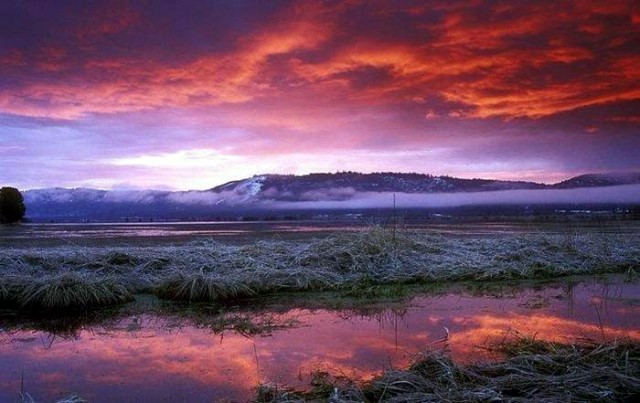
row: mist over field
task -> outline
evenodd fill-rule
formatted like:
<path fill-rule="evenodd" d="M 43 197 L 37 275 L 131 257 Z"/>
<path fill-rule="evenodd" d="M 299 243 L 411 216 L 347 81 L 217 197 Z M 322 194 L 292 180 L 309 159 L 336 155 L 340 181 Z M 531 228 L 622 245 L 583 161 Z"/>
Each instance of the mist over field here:
<path fill-rule="evenodd" d="M 419 194 L 395 193 L 396 207 L 401 208 L 435 208 L 454 207 L 474 205 L 511 205 L 544 204 L 625 204 L 640 203 L 640 185 L 624 185 L 618 186 L 591 188 L 565 189 L 523 190 L 514 190 L 479 192 Z M 393 206 L 394 193 L 358 192 L 353 191 L 349 199 L 331 200 L 337 194 L 343 195 L 350 193 L 345 189 L 338 191 L 332 188 L 326 192 L 315 192 L 315 200 L 296 202 L 263 202 L 271 208 L 294 209 L 388 208 Z"/>
<path fill-rule="evenodd" d="M 640 175 L 613 176 L 609 175 L 583 175 L 554 185 L 477 179 L 446 178 L 415 174 L 378 174 L 338 173 L 302 176 L 262 175 L 231 182 L 207 190 L 179 191 L 126 189 L 104 190 L 82 188 L 68 189 L 60 188 L 28 190 L 24 196 L 28 219 L 34 220 L 54 220 L 75 221 L 88 220 L 165 219 L 204 220 L 223 217 L 236 217 L 271 211 L 355 210 L 388 209 L 392 207 L 395 194 L 397 208 L 414 209 L 455 208 L 468 206 L 515 207 L 521 210 L 526 206 L 541 206 L 546 209 L 597 209 L 597 205 L 612 205 L 627 208 L 640 205 Z"/>

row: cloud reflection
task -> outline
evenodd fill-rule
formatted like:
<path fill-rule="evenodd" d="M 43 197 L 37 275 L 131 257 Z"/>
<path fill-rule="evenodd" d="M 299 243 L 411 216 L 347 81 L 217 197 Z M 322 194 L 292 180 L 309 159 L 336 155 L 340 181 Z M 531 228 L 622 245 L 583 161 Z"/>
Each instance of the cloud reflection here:
<path fill-rule="evenodd" d="M 418 297 L 406 309 L 381 311 L 372 315 L 353 312 L 295 309 L 281 315 L 282 320 L 292 316 L 300 322 L 296 328 L 273 332 L 270 336 L 245 337 L 233 332 L 213 333 L 207 328 L 151 315 L 123 319 L 115 326 L 81 331 L 76 339 L 58 340 L 47 349 L 40 339 L 44 335 L 36 331 L 16 331 L 2 334 L 0 389 L 9 392 L 16 390 L 21 370 L 25 369 L 30 393 L 35 397 L 51 396 L 72 390 L 93 401 L 127 398 L 133 393 L 141 398 L 152 399 L 170 397 L 181 400 L 185 397 L 247 399 L 251 397 L 255 386 L 261 382 L 276 382 L 282 385 L 307 387 L 311 371 L 321 369 L 359 379 L 371 378 L 385 368 L 406 366 L 417 353 L 426 348 L 448 348 L 454 359 L 464 362 L 474 362 L 479 359 L 496 359 L 481 348 L 502 340 L 508 332 L 516 331 L 544 340 L 571 342 L 582 338 L 603 339 L 631 338 L 640 341 L 636 310 L 625 301 L 637 293 L 637 285 L 617 283 L 610 285 L 595 283 L 581 283 L 571 287 L 561 286 L 503 294 L 501 298 L 452 293 L 436 297 Z M 445 335 L 445 326 L 451 334 L 446 344 L 434 343 Z M 541 308 L 532 308 L 526 301 L 545 301 Z M 594 296 L 602 301 L 596 307 L 592 300 Z"/>

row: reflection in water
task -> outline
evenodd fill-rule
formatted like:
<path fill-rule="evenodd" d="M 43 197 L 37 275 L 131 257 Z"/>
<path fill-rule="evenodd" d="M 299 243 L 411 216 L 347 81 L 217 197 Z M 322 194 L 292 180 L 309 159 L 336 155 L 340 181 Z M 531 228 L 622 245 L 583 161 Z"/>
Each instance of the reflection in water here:
<path fill-rule="evenodd" d="M 405 309 L 376 311 L 371 315 L 353 311 L 294 308 L 275 314 L 266 310 L 257 315 L 274 325 L 265 333 L 224 331 L 215 318 L 192 318 L 184 321 L 185 316 L 146 314 L 130 316 L 54 336 L 42 330 L 31 330 L 0 321 L 0 401 L 13 401 L 20 389 L 21 374 L 24 370 L 25 388 L 36 400 L 49 400 L 73 392 L 91 401 L 197 401 L 226 399 L 249 400 L 255 388 L 261 381 L 299 387 L 308 386 L 310 372 L 321 369 L 359 379 L 372 377 L 385 368 L 406 366 L 415 353 L 426 348 L 443 347 L 443 343 L 433 344 L 450 331 L 446 345 L 454 359 L 466 362 L 493 359 L 482 347 L 500 340 L 511 330 L 542 339 L 570 342 L 583 338 L 610 339 L 625 337 L 640 340 L 640 285 L 627 283 L 618 279 L 609 283 L 592 281 L 505 292 L 497 290 L 481 295 L 468 292 L 450 292 L 435 296 L 416 296 Z"/>
<path fill-rule="evenodd" d="M 24 224 L 10 231 L 3 231 L 2 238 L 29 238 L 33 239 L 62 238 L 76 239 L 81 238 L 117 238 L 146 237 L 166 237 L 187 238 L 209 236 L 228 236 L 244 234 L 270 233 L 313 232 L 356 230 L 362 227 L 351 223 L 315 222 L 300 221 L 296 222 L 287 221 L 281 222 L 271 221 L 269 222 L 157 222 L 135 223 L 98 223 Z"/>

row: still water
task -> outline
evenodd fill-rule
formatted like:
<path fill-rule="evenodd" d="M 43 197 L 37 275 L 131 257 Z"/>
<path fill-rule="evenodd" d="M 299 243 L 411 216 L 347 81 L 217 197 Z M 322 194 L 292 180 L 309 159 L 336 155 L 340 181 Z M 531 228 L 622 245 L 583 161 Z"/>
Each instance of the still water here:
<path fill-rule="evenodd" d="M 230 241 L 238 241 L 242 242 L 269 237 L 297 239 L 312 236 L 318 236 L 334 232 L 359 231 L 372 225 L 392 226 L 391 222 L 329 221 L 272 221 L 268 222 L 168 222 L 124 223 L 90 223 L 28 224 L 12 227 L 0 227 L 0 247 L 31 246 L 88 245 L 151 244 L 186 242 L 207 237 Z M 596 221 L 557 223 L 516 222 L 429 222 L 400 224 L 398 229 L 422 232 L 434 232 L 446 235 L 461 236 L 498 236 L 512 234 L 571 234 L 577 232 L 583 233 L 613 234 L 640 237 L 640 221 L 616 221 L 600 222 Z"/>
<path fill-rule="evenodd" d="M 235 311 L 243 320 L 263 326 L 256 330 L 246 323 L 234 326 L 238 331 L 226 330 L 216 315 L 182 315 L 178 312 L 127 314 L 78 324 L 72 330 L 56 331 L 45 321 L 36 324 L 18 320 L 7 311 L 0 315 L 0 401 L 15 401 L 21 388 L 21 379 L 24 375 L 24 389 L 37 401 L 51 401 L 73 392 L 93 402 L 252 400 L 257 385 L 266 382 L 301 388 L 308 386 L 312 371 L 322 370 L 356 379 L 368 379 L 385 369 L 406 367 L 417 352 L 427 349 L 446 349 L 456 361 L 467 362 L 497 359 L 485 347 L 517 332 L 547 340 L 574 342 L 582 339 L 609 340 L 620 338 L 640 339 L 640 284 L 618 277 L 564 280 L 544 285 L 485 287 L 482 292 L 459 286 L 436 293 L 418 294 L 400 303 L 345 309 L 309 307 L 306 303 L 273 303 L 249 310 Z"/>

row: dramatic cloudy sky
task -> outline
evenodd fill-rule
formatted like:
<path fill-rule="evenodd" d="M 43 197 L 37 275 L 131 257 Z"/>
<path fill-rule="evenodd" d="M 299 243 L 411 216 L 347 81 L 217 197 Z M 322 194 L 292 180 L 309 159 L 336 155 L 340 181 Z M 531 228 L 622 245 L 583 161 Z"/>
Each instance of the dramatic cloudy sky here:
<path fill-rule="evenodd" d="M 640 170 L 640 8 L 633 0 L 519 1 L 227 1 L 70 1 L 4 0 L 0 2 L 0 184 L 22 188 L 63 187 L 205 189 L 229 180 L 265 173 L 303 173 L 345 170 L 418 172 L 456 176 L 519 179 L 554 182 L 579 173 Z"/>

